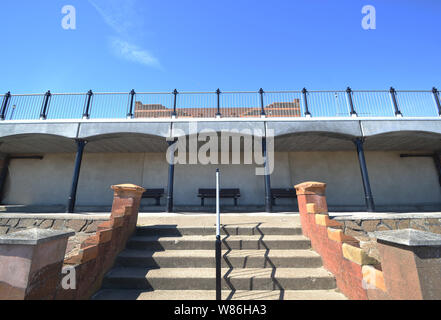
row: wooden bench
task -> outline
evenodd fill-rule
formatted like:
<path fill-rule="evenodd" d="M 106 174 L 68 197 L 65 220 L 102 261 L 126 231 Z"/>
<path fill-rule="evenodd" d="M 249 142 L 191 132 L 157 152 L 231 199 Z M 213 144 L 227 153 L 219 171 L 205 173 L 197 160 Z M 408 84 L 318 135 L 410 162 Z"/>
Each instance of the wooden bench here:
<path fill-rule="evenodd" d="M 164 195 L 164 189 L 147 189 L 145 193 L 142 195 L 142 199 L 148 199 L 146 198 L 152 199 L 156 199 L 156 206 L 160 206 L 160 200 Z"/>
<path fill-rule="evenodd" d="M 234 205 L 237 206 L 238 204 L 238 198 L 240 198 L 240 189 L 221 189 L 220 192 L 220 198 L 234 198 Z M 216 189 L 199 189 L 198 197 L 202 198 L 201 199 L 201 206 L 204 206 L 205 202 L 205 198 L 216 198 Z"/>
<path fill-rule="evenodd" d="M 279 198 L 289 198 L 293 199 L 297 198 L 296 190 L 293 188 L 277 188 L 275 189 L 271 189 L 272 199 L 272 204 L 275 205 L 276 205 L 276 199 Z"/>

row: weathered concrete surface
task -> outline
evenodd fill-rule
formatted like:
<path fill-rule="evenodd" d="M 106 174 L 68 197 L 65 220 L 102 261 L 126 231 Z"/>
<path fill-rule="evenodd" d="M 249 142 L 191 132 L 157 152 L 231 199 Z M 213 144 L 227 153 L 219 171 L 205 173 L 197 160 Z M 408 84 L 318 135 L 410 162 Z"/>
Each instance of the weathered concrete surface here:
<path fill-rule="evenodd" d="M 347 150 L 351 147 L 350 140 L 356 137 L 363 137 L 367 138 L 366 150 L 396 150 L 400 148 L 411 150 L 425 150 L 441 147 L 439 136 L 441 135 L 441 119 L 437 118 L 380 118 L 376 119 L 358 118 L 349 118 L 273 119 L 266 119 L 211 119 L 187 120 L 183 119 L 169 120 L 87 120 L 57 121 L 53 120 L 41 121 L 6 121 L 0 124 L 0 140 L 3 144 L 0 148 L 0 152 L 11 153 L 55 152 L 71 152 L 76 149 L 72 139 L 88 139 L 98 143 L 94 146 L 89 148 L 89 152 L 156 152 L 163 151 L 166 145 L 165 138 L 170 136 L 172 131 L 175 136 L 187 135 L 192 133 L 191 125 L 197 125 L 196 132 L 200 132 L 208 129 L 218 131 L 250 130 L 254 135 L 260 135 L 265 129 L 274 130 L 275 136 L 288 143 L 276 143 L 276 150 L 281 151 Z M 288 141 L 300 137 L 293 143 Z M 55 139 L 54 136 L 68 139 Z M 135 143 L 141 139 L 141 143 Z"/>
<path fill-rule="evenodd" d="M 170 135 L 171 123 L 167 122 L 137 122 L 130 120 L 125 121 L 105 122 L 82 122 L 79 127 L 78 138 L 87 139 L 94 137 L 114 134 L 127 133 L 131 133 L 140 134 L 163 137 L 167 137 Z"/>
<path fill-rule="evenodd" d="M 441 134 L 441 119 L 427 119 L 409 120 L 404 118 L 397 120 L 384 120 L 372 119 L 360 121 L 360 125 L 364 136 L 366 137 L 393 132 L 421 132 Z"/>
<path fill-rule="evenodd" d="M 422 246 L 429 247 L 441 247 L 441 235 L 436 234 L 412 229 L 406 229 L 402 230 L 381 231 L 375 233 L 376 238 L 382 243 L 387 244 L 398 244 L 407 246 L 412 247 Z"/>
<path fill-rule="evenodd" d="M 208 290 L 193 291 L 189 290 L 183 290 L 175 291 L 171 290 L 155 291 L 129 290 L 103 290 L 93 298 L 96 300 L 178 300 L 182 301 L 189 300 L 214 300 L 217 292 Z M 292 291 L 284 290 L 283 295 L 285 300 L 348 300 L 345 296 L 335 290 L 298 290 Z M 266 291 L 252 290 L 254 291 L 238 291 L 232 292 L 225 289 L 222 293 L 222 300 L 280 300 L 281 292 L 276 290 Z"/>
<path fill-rule="evenodd" d="M 224 131 L 228 132 L 241 131 L 245 130 L 256 136 L 261 136 L 265 134 L 265 122 L 261 121 L 237 121 L 220 120 L 216 121 L 181 122 L 174 122 L 173 124 L 172 137 L 179 137 L 183 135 L 190 135 L 202 132 L 207 130 L 219 132 Z"/>
<path fill-rule="evenodd" d="M 229 214 L 222 216 L 221 223 L 224 225 L 232 227 L 237 226 L 246 227 L 250 227 L 258 225 L 261 227 L 275 227 L 300 228 L 300 223 L 299 216 L 296 214 L 285 214 L 281 215 L 275 214 L 270 215 L 266 214 L 258 215 Z M 174 225 L 183 227 L 196 225 L 201 228 L 208 227 L 212 227 L 216 224 L 215 216 L 211 215 L 192 215 L 188 216 L 173 214 L 152 215 L 146 214 L 148 215 L 140 215 L 138 222 L 138 226 Z"/>
<path fill-rule="evenodd" d="M 324 135 L 339 136 L 342 138 L 360 137 L 362 134 L 359 121 L 349 120 L 310 120 L 312 121 L 305 120 L 297 121 L 294 120 L 290 121 L 267 121 L 267 128 L 275 131 L 274 132 L 275 136 L 280 136 L 298 133 L 320 133 Z"/>
<path fill-rule="evenodd" d="M 77 122 L 66 122 L 58 121 L 60 122 L 50 121 L 37 121 L 29 122 L 3 121 L 0 126 L 0 137 L 5 137 L 19 135 L 32 134 L 51 135 L 55 135 L 68 138 L 76 138 L 78 133 L 79 123 Z"/>

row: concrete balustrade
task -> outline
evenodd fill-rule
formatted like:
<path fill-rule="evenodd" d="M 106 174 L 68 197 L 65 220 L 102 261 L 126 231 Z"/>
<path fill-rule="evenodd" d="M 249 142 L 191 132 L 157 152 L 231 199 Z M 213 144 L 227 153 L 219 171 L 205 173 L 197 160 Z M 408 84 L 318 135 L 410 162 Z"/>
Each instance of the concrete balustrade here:
<path fill-rule="evenodd" d="M 56 290 L 60 285 L 62 267 L 68 239 L 68 238 L 76 233 L 71 230 L 61 231 L 55 230 L 29 229 L 0 237 L 0 299 L 5 300 L 53 299 L 54 299 Z"/>

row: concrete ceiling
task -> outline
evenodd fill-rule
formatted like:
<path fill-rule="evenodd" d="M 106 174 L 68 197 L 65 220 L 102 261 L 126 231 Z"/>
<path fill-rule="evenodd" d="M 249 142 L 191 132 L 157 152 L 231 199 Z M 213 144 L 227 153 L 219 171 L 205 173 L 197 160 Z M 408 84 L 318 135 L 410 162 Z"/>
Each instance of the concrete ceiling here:
<path fill-rule="evenodd" d="M 127 133 L 98 136 L 90 140 L 84 151 L 94 153 L 113 153 L 165 152 L 168 146 L 165 138 L 156 136 Z M 39 134 L 29 134 L 0 138 L 0 153 L 9 154 L 34 154 L 57 153 L 72 153 L 76 152 L 75 140 L 58 136 Z M 274 141 L 274 151 L 279 152 L 316 151 L 350 151 L 355 149 L 352 138 L 340 135 L 319 133 L 300 133 L 277 137 Z M 365 151 L 385 151 L 389 150 L 394 151 L 437 151 L 441 150 L 441 135 L 416 132 L 394 132 L 366 138 Z M 199 142 L 199 148 L 205 142 Z"/>

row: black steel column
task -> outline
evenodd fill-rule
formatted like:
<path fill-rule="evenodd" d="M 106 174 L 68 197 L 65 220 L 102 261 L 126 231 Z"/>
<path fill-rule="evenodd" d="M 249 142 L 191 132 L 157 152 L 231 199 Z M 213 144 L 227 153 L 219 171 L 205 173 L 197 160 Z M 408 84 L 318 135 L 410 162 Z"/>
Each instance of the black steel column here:
<path fill-rule="evenodd" d="M 0 120 L 5 120 L 7 109 L 11 95 L 11 93 L 9 92 L 7 92 L 4 97 L 2 103 L 0 110 Z"/>
<path fill-rule="evenodd" d="M 266 137 L 262 137 L 262 148 L 264 161 L 264 165 L 265 175 L 264 174 L 265 182 L 265 206 L 266 212 L 271 213 L 272 211 L 272 203 L 271 184 L 269 170 L 269 163 L 267 151 L 267 142 Z"/>
<path fill-rule="evenodd" d="M 308 104 L 307 95 L 308 92 L 306 88 L 303 88 L 302 92 L 304 101 L 305 115 L 307 117 L 311 117 L 311 113 L 309 112 L 309 108 Z"/>
<path fill-rule="evenodd" d="M 356 138 L 354 142 L 357 148 L 357 152 L 360 165 L 361 172 L 363 183 L 364 190 L 365 194 L 365 198 L 367 210 L 369 212 L 374 212 L 375 210 L 375 206 L 373 197 L 370 185 L 367 167 L 366 162 L 363 145 L 364 145 L 364 139 L 360 138 Z"/>
<path fill-rule="evenodd" d="M 76 200 L 77 190 L 80 173 L 83 154 L 85 146 L 88 142 L 84 140 L 76 140 L 77 146 L 77 152 L 75 162 L 74 172 L 73 176 L 71 189 L 69 198 L 68 199 L 67 209 L 67 213 L 74 213 Z"/>
<path fill-rule="evenodd" d="M 260 88 L 259 92 L 260 96 L 261 104 L 261 116 L 264 117 L 266 116 L 264 101 L 264 92 L 263 88 Z"/>
<path fill-rule="evenodd" d="M 3 166 L 2 169 L 0 173 L 0 204 L 2 203 L 4 194 L 4 190 L 6 182 L 9 164 L 10 164 L 10 158 L 8 155 L 4 158 L 3 162 Z"/>
<path fill-rule="evenodd" d="M 220 106 L 220 96 L 221 92 L 219 88 L 218 88 L 216 92 L 217 96 L 217 110 L 216 117 L 221 117 Z"/>
<path fill-rule="evenodd" d="M 432 92 L 433 92 L 435 101 L 437 106 L 438 112 L 438 113 L 441 117 L 441 105 L 439 95 L 439 90 L 438 92 L 437 88 L 433 87 Z"/>
<path fill-rule="evenodd" d="M 127 114 L 127 119 L 132 119 L 134 117 L 134 113 L 133 108 L 134 98 L 136 94 L 135 90 L 133 88 L 130 93 L 130 101 L 129 110 Z"/>
<path fill-rule="evenodd" d="M 400 117 L 402 116 L 402 114 L 399 108 L 399 107 L 398 103 L 396 94 L 397 95 L 396 91 L 393 87 L 390 88 L 390 92 L 394 109 L 395 112 L 395 116 Z"/>
<path fill-rule="evenodd" d="M 93 91 L 91 90 L 89 90 L 86 96 L 85 105 L 83 112 L 83 119 L 89 119 L 90 117 L 90 108 L 93 95 Z"/>
<path fill-rule="evenodd" d="M 434 163 L 437 170 L 440 185 L 441 187 L 441 158 L 439 153 L 435 153 L 433 156 Z"/>
<path fill-rule="evenodd" d="M 171 214 L 174 210 L 174 203 L 173 199 L 174 187 L 174 168 L 175 148 L 177 141 L 176 139 L 172 141 L 168 141 L 169 149 L 166 151 L 170 153 L 168 158 L 169 162 L 168 180 L 167 193 L 167 199 L 166 197 L 167 205 L 167 212 Z"/>
<path fill-rule="evenodd" d="M 40 120 L 46 120 L 47 118 L 48 111 L 49 105 L 50 100 L 52 95 L 51 94 L 50 90 L 46 92 L 44 98 L 40 114 Z"/>
<path fill-rule="evenodd" d="M 177 97 L 179 93 L 176 88 L 173 92 L 174 97 L 173 108 L 172 117 L 176 117 L 177 115 Z"/>
<path fill-rule="evenodd" d="M 352 90 L 349 86 L 346 91 L 348 96 L 348 100 L 350 108 L 350 115 L 353 116 L 357 116 L 357 114 L 354 108 L 352 94 Z"/>

